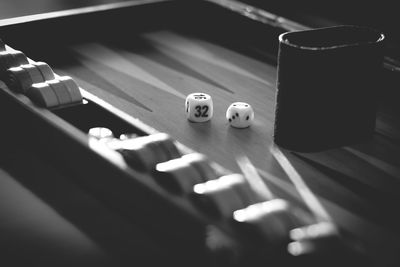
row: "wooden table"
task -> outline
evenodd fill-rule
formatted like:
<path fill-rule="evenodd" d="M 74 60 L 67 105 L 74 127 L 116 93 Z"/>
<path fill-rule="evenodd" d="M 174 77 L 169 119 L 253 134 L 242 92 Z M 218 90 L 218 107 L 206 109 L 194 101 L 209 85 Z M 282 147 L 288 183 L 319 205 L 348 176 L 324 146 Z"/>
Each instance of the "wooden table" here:
<path fill-rule="evenodd" d="M 206 155 L 213 161 L 232 172 L 240 172 L 234 157 L 241 153 L 248 156 L 273 192 L 300 205 L 303 201 L 282 169 L 270 153 L 273 134 L 278 34 L 302 27 L 289 21 L 279 24 L 249 18 L 215 3 L 194 1 L 155 1 L 153 3 L 86 12 L 78 11 L 60 16 L 46 16 L 23 23 L 8 22 L 0 28 L 0 36 L 8 45 L 23 52 L 33 60 L 46 62 L 60 75 L 68 75 L 74 78 L 80 86 L 106 108 L 102 114 L 97 109 L 73 107 L 62 110 L 49 111 L 36 106 L 22 96 L 15 96 L 2 86 L 0 98 L 2 106 L 1 119 L 7 123 L 2 139 L 7 152 L 3 160 L 4 169 L 54 208 L 65 212 L 61 214 L 91 236 L 112 255 L 130 261 L 140 253 L 128 252 L 137 249 L 138 244 L 123 238 L 122 232 L 146 241 L 146 257 L 151 258 L 153 249 L 171 261 L 186 262 L 189 258 L 200 265 L 208 263 L 201 245 L 195 242 L 203 238 L 202 233 L 197 231 L 205 221 L 185 198 L 168 194 L 146 175 L 126 170 L 87 142 L 87 129 L 96 126 L 107 126 L 117 133 L 131 131 L 142 135 L 157 131 L 167 133 L 184 146 Z M 398 220 L 396 215 L 400 184 L 399 109 L 393 101 L 394 89 L 398 84 L 395 74 L 385 71 L 375 133 L 372 140 L 316 153 L 298 153 L 282 150 L 339 226 L 365 245 L 373 266 L 393 266 L 398 263 Z M 184 98 L 192 92 L 203 92 L 211 95 L 214 103 L 214 115 L 210 122 L 192 123 L 186 120 L 184 112 Z M 236 129 L 229 126 L 225 117 L 226 108 L 235 101 L 249 102 L 255 110 L 255 122 L 250 128 Z M 102 234 L 95 230 L 108 230 L 105 222 L 93 230 L 97 222 L 85 215 L 91 204 L 101 220 L 108 218 L 110 225 L 119 229 Z M 182 235 L 166 233 L 165 229 L 175 230 L 176 220 L 164 219 L 170 212 L 179 218 L 179 223 L 188 227 L 182 230 Z M 177 256 L 184 245 L 180 244 L 167 253 L 161 252 L 168 244 L 179 243 L 190 239 L 186 254 L 176 261 Z M 67 184 L 64 190 L 48 178 L 55 172 L 57 179 Z M 75 215 L 64 199 L 70 199 L 74 207 L 84 204 Z M 124 123 L 116 122 L 111 113 L 122 116 Z M 125 247 L 115 245 L 123 239 Z M 151 221 L 151 227 L 145 227 L 147 221 Z M 143 234 L 136 229 L 146 229 Z M 26 170 L 18 169 L 26 164 Z M 60 195 L 51 194 L 52 189 Z"/>

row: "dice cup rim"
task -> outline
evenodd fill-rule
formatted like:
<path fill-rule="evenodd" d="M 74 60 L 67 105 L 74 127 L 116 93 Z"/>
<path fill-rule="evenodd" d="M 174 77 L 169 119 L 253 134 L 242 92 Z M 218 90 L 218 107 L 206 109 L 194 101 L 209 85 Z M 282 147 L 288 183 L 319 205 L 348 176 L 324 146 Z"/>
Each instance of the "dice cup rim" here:
<path fill-rule="evenodd" d="M 308 30 L 304 30 L 292 32 L 287 32 L 280 34 L 278 38 L 280 43 L 297 48 L 307 50 L 315 51 L 334 49 L 353 46 L 367 45 L 379 43 L 384 41 L 386 37 L 383 33 L 375 29 L 368 27 L 353 25 L 336 25 L 338 26 L 325 27 Z M 316 45 L 315 34 L 322 34 L 321 38 L 326 35 L 338 37 L 344 41 L 340 44 L 337 39 L 325 40 L 319 40 L 319 42 L 333 42 Z M 343 39 L 341 35 L 345 31 L 347 39 Z M 313 39 L 308 39 L 306 35 L 312 35 Z M 311 41 L 315 44 L 306 43 Z M 357 35 L 352 35 L 352 33 L 356 33 Z"/>

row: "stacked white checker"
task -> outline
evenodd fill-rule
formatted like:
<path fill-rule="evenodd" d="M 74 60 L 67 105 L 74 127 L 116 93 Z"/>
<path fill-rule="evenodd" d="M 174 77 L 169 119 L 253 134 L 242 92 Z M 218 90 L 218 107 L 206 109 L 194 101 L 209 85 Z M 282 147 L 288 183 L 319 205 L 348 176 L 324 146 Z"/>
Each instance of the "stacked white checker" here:
<path fill-rule="evenodd" d="M 10 89 L 15 92 L 23 94 L 30 98 L 37 105 L 48 108 L 53 108 L 82 102 L 82 96 L 79 88 L 75 81 L 70 76 L 57 76 L 46 62 L 35 62 L 27 58 L 23 52 L 8 48 L 0 39 L 0 79 L 4 81 Z"/>

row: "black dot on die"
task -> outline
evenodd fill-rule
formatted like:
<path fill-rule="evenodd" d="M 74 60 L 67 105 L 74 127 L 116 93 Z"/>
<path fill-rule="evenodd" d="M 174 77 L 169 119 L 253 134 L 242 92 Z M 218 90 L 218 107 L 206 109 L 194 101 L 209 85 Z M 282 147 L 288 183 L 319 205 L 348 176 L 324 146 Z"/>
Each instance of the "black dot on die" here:
<path fill-rule="evenodd" d="M 246 120 L 249 120 L 249 116 L 248 117 L 247 115 Z"/>
<path fill-rule="evenodd" d="M 247 103 L 245 106 L 246 107 L 248 107 Z"/>
<path fill-rule="evenodd" d="M 239 114 L 237 113 L 235 113 L 236 117 L 239 117 Z"/>
<path fill-rule="evenodd" d="M 234 116 L 233 114 L 232 119 L 235 119 L 235 115 Z"/>
<path fill-rule="evenodd" d="M 231 120 L 233 119 L 229 118 L 229 122 L 233 121 Z"/>

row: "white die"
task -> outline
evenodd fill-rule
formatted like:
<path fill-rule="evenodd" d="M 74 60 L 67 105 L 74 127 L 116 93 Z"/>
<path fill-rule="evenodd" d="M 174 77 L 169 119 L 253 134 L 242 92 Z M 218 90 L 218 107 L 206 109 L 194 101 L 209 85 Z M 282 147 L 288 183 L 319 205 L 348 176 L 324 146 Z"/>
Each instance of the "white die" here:
<path fill-rule="evenodd" d="M 189 121 L 196 122 L 203 122 L 207 121 L 211 119 L 213 115 L 213 104 L 211 96 L 207 94 L 203 93 L 193 93 L 189 95 L 188 95 L 185 102 L 185 110 L 186 116 Z"/>
<path fill-rule="evenodd" d="M 232 126 L 236 128 L 244 128 L 249 127 L 252 123 L 254 119 L 254 112 L 252 107 L 248 103 L 240 102 L 233 102 L 228 108 L 226 112 L 226 118 L 230 124 Z"/>

